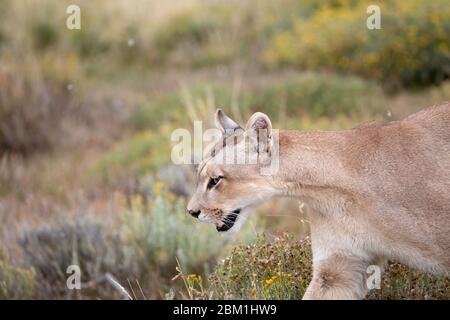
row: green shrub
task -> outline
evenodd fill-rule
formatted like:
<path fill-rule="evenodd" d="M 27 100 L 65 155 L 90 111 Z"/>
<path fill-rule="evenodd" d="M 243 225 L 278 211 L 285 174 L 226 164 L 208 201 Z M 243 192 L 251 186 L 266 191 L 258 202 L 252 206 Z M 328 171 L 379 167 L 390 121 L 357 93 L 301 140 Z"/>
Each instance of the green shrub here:
<path fill-rule="evenodd" d="M 122 223 L 121 234 L 125 245 L 125 262 L 135 274 L 146 274 L 162 282 L 175 274 L 175 268 L 177 264 L 176 257 L 186 272 L 204 273 L 211 269 L 218 256 L 226 253 L 230 244 L 237 241 L 247 243 L 255 239 L 256 235 L 251 222 L 247 222 L 237 237 L 232 239 L 220 236 L 212 225 L 203 224 L 185 213 L 186 202 L 181 198 L 176 198 L 172 195 L 164 192 L 162 184 L 155 184 L 155 197 L 146 207 L 139 196 L 132 201 L 131 207 L 121 215 Z"/>
<path fill-rule="evenodd" d="M 199 111 L 199 117 L 206 116 L 213 117 L 204 110 L 209 107 L 214 110 L 219 106 L 228 110 L 231 105 L 236 104 L 244 118 L 254 112 L 259 111 L 268 113 L 276 121 L 280 113 L 288 114 L 292 117 L 308 117 L 312 119 L 317 119 L 322 117 L 335 118 L 339 116 L 377 115 L 384 110 L 386 103 L 386 98 L 380 87 L 375 83 L 353 76 L 343 76 L 332 74 L 307 72 L 273 79 L 263 84 L 241 88 L 240 93 L 236 98 L 231 85 L 216 83 L 205 85 L 197 85 L 188 89 L 191 102 Z M 169 122 L 180 126 L 189 124 L 189 120 L 194 120 L 186 117 L 187 109 L 184 97 L 185 89 L 163 96 L 150 103 L 143 105 L 134 112 L 130 118 L 130 125 L 136 130 L 159 127 L 162 123 Z M 208 100 L 213 100 L 211 107 Z M 199 120 L 210 121 L 204 118 Z"/>
<path fill-rule="evenodd" d="M 105 52 L 110 48 L 107 42 L 103 40 L 97 32 L 95 28 L 83 28 L 80 30 L 72 30 L 70 34 L 71 44 L 78 52 L 81 57 L 94 56 Z"/>
<path fill-rule="evenodd" d="M 210 290 L 214 299 L 297 299 L 301 298 L 311 278 L 311 257 L 309 241 L 296 242 L 287 234 L 269 241 L 264 237 L 259 238 L 255 244 L 247 246 L 239 246 L 233 249 L 231 255 L 223 260 L 216 268 L 213 274 L 209 277 L 210 285 Z"/>
<path fill-rule="evenodd" d="M 99 162 L 93 170 L 107 183 L 123 180 L 136 180 L 138 175 L 144 175 L 156 171 L 163 165 L 170 163 L 171 145 L 171 132 L 178 127 L 192 130 L 192 120 L 203 120 L 203 128 L 207 129 L 213 126 L 213 114 L 217 107 L 223 108 L 232 115 L 236 115 L 230 106 L 237 106 L 242 117 L 242 126 L 252 113 L 258 111 L 267 113 L 278 128 L 302 129 L 304 130 L 333 128 L 338 129 L 350 127 L 363 116 L 372 117 L 381 115 L 386 108 L 387 99 L 379 86 L 372 82 L 357 77 L 307 72 L 288 76 L 281 79 L 277 78 L 252 86 L 243 86 L 237 96 L 230 85 L 217 82 L 189 87 L 159 97 L 141 106 L 130 115 L 129 124 L 137 133 L 114 146 Z"/>
<path fill-rule="evenodd" d="M 294 241 L 288 234 L 270 241 L 262 237 L 253 246 L 239 246 L 233 249 L 231 255 L 224 260 L 217 266 L 210 278 L 210 296 L 215 299 L 301 299 L 311 279 L 312 264 L 310 240 Z M 398 263 L 389 263 L 384 273 L 380 290 L 370 290 L 367 299 L 450 299 L 450 279 L 419 272 L 408 268 Z"/>
<path fill-rule="evenodd" d="M 350 76 L 340 76 L 331 74 L 309 73 L 302 73 L 300 75 L 277 82 L 258 89 L 251 93 L 251 99 L 248 103 L 253 111 L 262 111 L 274 116 L 279 114 L 282 109 L 291 116 L 308 116 L 314 119 L 321 117 L 328 117 L 333 118 L 341 115 L 348 116 L 359 115 L 364 112 L 370 114 L 374 114 L 379 113 L 385 102 L 382 90 L 374 84 L 359 78 Z"/>
<path fill-rule="evenodd" d="M 251 218 L 236 237 L 225 237 L 218 233 L 213 226 L 201 223 L 185 213 L 186 202 L 184 198 L 178 198 L 166 191 L 166 187 L 159 182 L 154 185 L 152 196 L 142 196 L 138 195 L 125 197 L 121 194 L 116 197 L 115 206 L 119 215 L 102 216 L 90 215 L 81 215 L 71 218 L 60 216 L 47 222 L 45 226 L 22 228 L 17 240 L 23 256 L 22 264 L 26 269 L 14 268 L 0 261 L 0 298 L 4 289 L 5 295 L 13 297 L 25 297 L 23 290 L 33 283 L 25 282 L 28 278 L 35 279 L 36 292 L 30 291 L 36 298 L 121 298 L 120 294 L 109 284 L 97 282 L 107 273 L 114 275 L 120 283 L 130 290 L 138 283 L 146 297 L 161 298 L 171 288 L 177 288 L 177 284 L 171 281 L 176 272 L 178 262 L 186 272 L 206 275 L 213 269 L 218 257 L 228 254 L 232 245 L 238 243 L 248 243 L 255 240 L 257 231 L 261 231 L 261 223 L 255 224 Z M 66 284 L 69 276 L 66 272 L 69 265 L 79 265 L 81 272 L 81 281 L 83 286 L 81 290 L 69 290 Z M 20 282 L 16 288 L 10 283 L 17 278 Z"/>
<path fill-rule="evenodd" d="M 0 250 L 0 299 L 33 299 L 35 295 L 35 272 L 31 269 L 26 269 L 18 267 L 12 265 L 7 262 L 6 257 L 3 256 Z"/>
<path fill-rule="evenodd" d="M 118 180 L 124 179 L 129 181 L 136 179 L 138 175 L 143 176 L 170 162 L 170 150 L 171 146 L 170 139 L 170 131 L 166 128 L 162 128 L 159 133 L 148 130 L 137 133 L 130 138 L 120 142 L 116 145 L 100 159 L 92 169 L 90 173 L 96 174 L 106 183 L 111 183 Z"/>
<path fill-rule="evenodd" d="M 183 107 L 180 95 L 178 94 L 167 94 L 167 95 L 157 98 L 150 102 L 141 105 L 136 111 L 131 114 L 129 121 L 131 127 L 135 130 L 139 130 L 156 129 L 165 122 L 171 122 L 180 120 L 179 112 Z"/>
<path fill-rule="evenodd" d="M 47 49 L 52 46 L 57 44 L 59 36 L 57 27 L 55 26 L 47 20 L 47 21 L 41 20 L 43 21 L 37 21 L 33 24 L 32 28 L 32 32 L 35 48 L 42 50 Z"/>
<path fill-rule="evenodd" d="M 210 45 L 214 39 L 214 35 L 218 33 L 223 35 L 227 33 L 227 28 L 229 27 L 232 14 L 231 7 L 220 5 L 210 5 L 201 7 L 195 6 L 175 15 L 159 27 L 152 42 L 158 53 L 158 61 L 170 61 L 172 64 L 185 63 L 197 65 L 212 64 L 218 61 L 226 60 L 231 55 L 228 50 L 224 50 L 222 43 L 215 43 L 222 48 L 218 51 L 217 46 Z"/>
<path fill-rule="evenodd" d="M 35 270 L 36 278 L 39 288 L 37 294 L 41 298 L 70 297 L 74 292 L 68 289 L 66 283 L 68 277 L 67 268 L 71 265 L 79 265 L 81 272 L 81 282 L 86 283 L 99 277 L 108 272 L 119 276 L 123 272 L 121 247 L 119 237 L 113 232 L 115 228 L 111 226 L 103 219 L 97 219 L 81 216 L 74 219 L 62 218 L 48 223 L 43 227 L 23 230 L 19 242 L 24 254 L 25 264 Z M 108 286 L 92 293 L 92 297 L 105 296 L 103 297 L 114 297 L 114 293 Z"/>
<path fill-rule="evenodd" d="M 129 121 L 131 127 L 135 130 L 156 129 L 169 122 L 174 126 L 183 126 L 192 125 L 192 120 L 202 120 L 208 122 L 213 119 L 201 118 L 206 115 L 211 108 L 214 113 L 217 106 L 225 107 L 231 105 L 232 93 L 230 86 L 217 83 L 195 85 L 187 88 L 183 88 L 165 95 L 160 96 L 152 101 L 142 105 L 131 115 Z M 245 109 L 247 97 L 245 92 L 239 100 L 240 107 Z M 189 112 L 189 107 L 193 107 L 197 113 L 198 119 L 194 119 Z M 213 112 L 209 116 L 213 116 Z"/>
<path fill-rule="evenodd" d="M 179 45 L 184 42 L 190 42 L 200 44 L 205 41 L 206 41 L 210 33 L 223 27 L 226 20 L 230 13 L 225 7 L 216 5 L 214 6 L 200 8 L 194 7 L 187 10 L 171 18 L 167 23 L 162 25 L 159 33 L 157 33 L 155 41 L 158 46 L 164 50 L 171 50 L 175 46 Z"/>
<path fill-rule="evenodd" d="M 268 64 L 289 65 L 312 69 L 328 69 L 344 72 L 349 72 L 384 81 L 390 84 L 400 83 L 406 86 L 439 83 L 449 77 L 448 68 L 450 64 L 448 40 L 450 36 L 450 8 L 448 0 L 443 0 L 430 2 L 416 0 L 412 1 L 390 1 L 379 3 L 382 15 L 381 22 L 382 30 L 369 30 L 366 26 L 366 8 L 372 3 L 368 1 L 343 3 L 337 6 L 329 5 L 323 6 L 309 19 L 297 18 L 291 28 L 275 35 L 264 54 L 264 59 Z"/>

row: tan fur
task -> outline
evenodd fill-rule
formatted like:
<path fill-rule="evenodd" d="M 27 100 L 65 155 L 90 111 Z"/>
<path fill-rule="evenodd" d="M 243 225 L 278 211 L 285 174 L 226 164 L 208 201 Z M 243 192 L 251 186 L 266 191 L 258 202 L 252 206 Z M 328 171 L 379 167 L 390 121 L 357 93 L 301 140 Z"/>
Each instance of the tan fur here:
<path fill-rule="evenodd" d="M 188 207 L 201 211 L 201 219 L 220 225 L 225 214 L 237 208 L 243 208 L 243 214 L 256 205 L 273 196 L 287 196 L 296 197 L 307 203 L 315 210 L 310 218 L 313 255 L 313 278 L 304 299 L 334 299 L 363 298 L 367 292 L 365 283 L 367 266 L 389 259 L 396 260 L 418 269 L 449 276 L 450 272 L 450 106 L 448 102 L 422 111 L 403 120 L 386 123 L 370 123 L 348 130 L 327 132 L 280 131 L 278 136 L 280 165 L 277 173 L 272 176 L 261 175 L 258 170 L 261 164 L 249 165 L 218 164 L 210 159 L 205 162 L 199 176 L 199 185 Z M 215 190 L 205 190 L 205 184 L 209 177 L 218 174 L 224 177 Z M 252 118 L 245 131 L 244 135 L 259 121 Z"/>

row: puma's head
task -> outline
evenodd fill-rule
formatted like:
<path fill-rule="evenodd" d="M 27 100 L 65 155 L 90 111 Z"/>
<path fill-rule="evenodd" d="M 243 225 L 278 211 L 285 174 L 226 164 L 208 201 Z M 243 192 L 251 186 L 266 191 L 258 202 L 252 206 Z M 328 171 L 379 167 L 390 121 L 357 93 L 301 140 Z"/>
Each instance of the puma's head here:
<path fill-rule="evenodd" d="M 274 140 L 271 122 L 268 116 L 262 113 L 254 113 L 244 129 L 232 119 L 225 115 L 221 109 L 216 111 L 215 122 L 217 127 L 222 133 L 222 138 L 200 164 L 197 171 L 197 187 L 188 205 L 187 209 L 190 214 L 202 221 L 215 224 L 218 231 L 222 232 L 232 230 L 237 231 L 240 227 L 251 209 L 274 194 L 275 190 L 272 183 L 273 178 L 269 175 L 264 174 L 263 170 L 273 158 Z"/>

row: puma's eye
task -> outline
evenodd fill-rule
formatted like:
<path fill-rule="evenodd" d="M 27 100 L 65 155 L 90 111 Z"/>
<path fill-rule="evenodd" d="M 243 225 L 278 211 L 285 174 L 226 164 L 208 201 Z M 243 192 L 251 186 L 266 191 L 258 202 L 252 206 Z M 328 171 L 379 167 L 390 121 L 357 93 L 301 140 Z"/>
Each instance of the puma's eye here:
<path fill-rule="evenodd" d="M 218 177 L 214 177 L 210 179 L 208 183 L 207 188 L 210 189 L 217 185 L 220 181 L 223 178 L 220 176 L 216 176 Z"/>

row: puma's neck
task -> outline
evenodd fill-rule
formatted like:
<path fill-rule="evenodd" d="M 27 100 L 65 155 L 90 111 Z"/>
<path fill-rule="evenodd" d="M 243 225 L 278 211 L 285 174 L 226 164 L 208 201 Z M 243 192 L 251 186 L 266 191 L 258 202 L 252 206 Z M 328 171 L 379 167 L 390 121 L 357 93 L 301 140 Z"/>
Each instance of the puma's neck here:
<path fill-rule="evenodd" d="M 280 162 L 279 169 L 276 179 L 279 184 L 278 188 L 286 196 L 291 196 L 300 198 L 310 203 L 325 206 L 335 202 L 347 201 L 351 194 L 352 185 L 343 163 L 343 158 L 347 149 L 349 131 L 343 131 L 335 132 L 325 131 L 304 132 L 302 131 L 280 131 L 279 136 L 279 158 Z"/>

